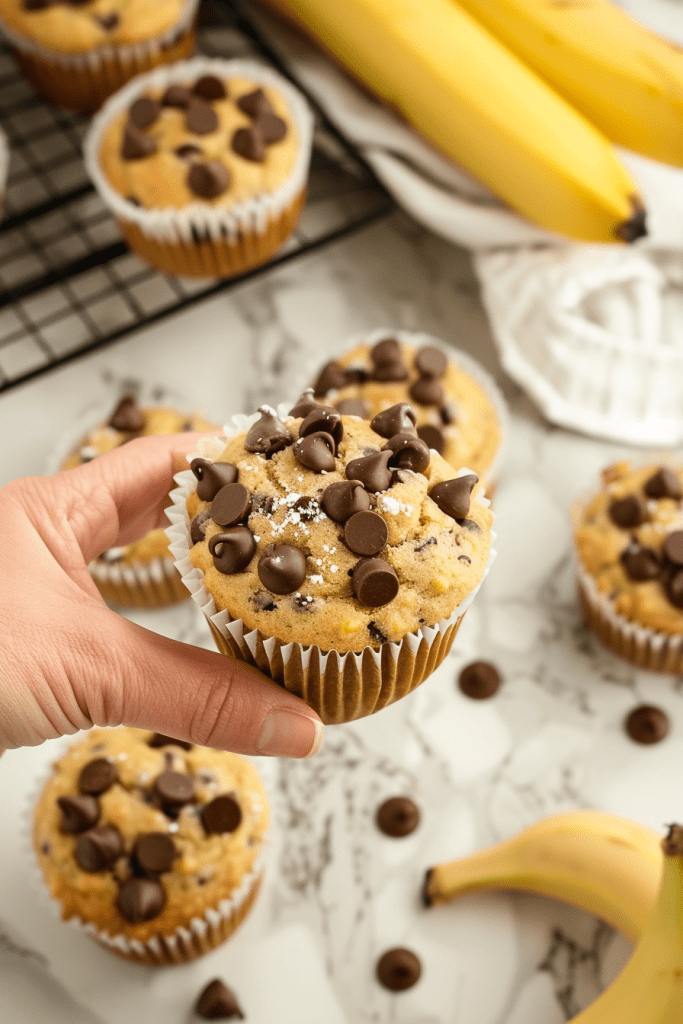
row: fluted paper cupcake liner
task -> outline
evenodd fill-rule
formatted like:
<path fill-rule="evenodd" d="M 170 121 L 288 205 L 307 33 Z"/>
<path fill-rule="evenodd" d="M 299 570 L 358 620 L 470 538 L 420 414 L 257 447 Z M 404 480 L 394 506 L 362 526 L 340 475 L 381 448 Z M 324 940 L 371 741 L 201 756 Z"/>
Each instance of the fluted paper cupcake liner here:
<path fill-rule="evenodd" d="M 161 64 L 171 64 L 192 55 L 196 43 L 195 22 L 198 0 L 185 0 L 176 24 L 166 32 L 156 37 L 121 46 L 109 45 L 81 53 L 66 53 L 50 50 L 15 31 L 0 18 L 0 26 L 11 42 L 18 63 L 25 76 L 38 92 L 52 102 L 67 109 L 86 114 L 97 111 L 105 99 L 134 77 Z"/>
<path fill-rule="evenodd" d="M 683 674 L 683 633 L 678 635 L 662 632 L 633 621 L 618 613 L 613 600 L 605 593 L 599 590 L 595 577 L 586 570 L 581 561 L 580 554 L 575 548 L 575 557 L 579 603 L 586 624 L 610 651 L 642 669 L 660 673 Z M 591 494 L 577 499 L 572 506 L 571 515 L 572 525 L 574 532 L 583 520 L 583 514 L 588 501 L 595 495 Z"/>
<path fill-rule="evenodd" d="M 0 215 L 2 211 L 6 183 L 9 169 L 10 155 L 7 138 L 4 132 L 0 128 Z"/>
<path fill-rule="evenodd" d="M 203 278 L 236 276 L 266 262 L 293 230 L 303 205 L 312 144 L 313 117 L 305 101 L 292 85 L 273 70 L 254 61 L 199 57 L 170 67 L 161 67 L 135 80 L 109 99 L 93 122 L 84 142 L 85 167 L 101 197 L 117 218 L 121 230 L 130 247 L 149 263 L 166 273 Z M 150 89 L 164 89 L 170 84 L 186 82 L 206 74 L 226 78 L 240 76 L 276 90 L 284 97 L 296 130 L 299 145 L 294 166 L 286 181 L 274 191 L 224 208 L 197 201 L 182 208 L 146 209 L 136 206 L 114 189 L 101 168 L 99 154 L 101 139 L 111 120 L 126 109 L 141 94 Z"/>
<path fill-rule="evenodd" d="M 492 548 L 482 579 L 451 615 L 430 626 L 422 626 L 399 641 L 385 643 L 378 649 L 368 646 L 359 652 L 341 653 L 291 642 L 284 643 L 255 629 L 250 630 L 241 619 L 232 618 L 226 610 L 219 611 L 205 585 L 203 572 L 190 562 L 190 522 L 186 507 L 186 499 L 196 486 L 195 476 L 188 470 L 175 476 L 178 487 L 171 492 L 172 506 L 165 511 L 171 523 L 166 532 L 183 582 L 206 617 L 218 648 L 223 654 L 255 665 L 275 682 L 305 700 L 319 715 L 325 724 L 336 724 L 357 719 L 376 712 L 410 693 L 438 667 L 447 655 L 464 616 L 488 572 L 496 553 Z M 258 418 L 258 414 L 250 417 L 236 416 L 224 429 L 227 438 L 247 428 Z M 214 460 L 224 448 L 224 442 L 200 443 L 198 454 Z M 285 419 L 287 406 L 280 406 L 277 413 Z M 488 506 L 488 498 L 476 499 Z M 463 469 L 458 475 L 466 475 L 471 470 Z"/>
<path fill-rule="evenodd" d="M 441 349 L 447 357 L 478 384 L 494 408 L 500 431 L 500 442 L 492 462 L 481 477 L 488 497 L 492 498 L 504 459 L 509 435 L 509 413 L 507 404 L 495 380 L 476 360 L 467 353 L 449 344 L 442 339 L 425 332 L 387 328 L 379 328 L 368 333 L 358 333 L 347 339 L 341 347 L 343 353 L 363 344 L 372 346 L 382 340 L 391 337 L 404 344 L 414 347 L 433 346 Z M 461 467 L 453 466 L 456 470 Z"/>
<path fill-rule="evenodd" d="M 215 908 L 209 908 L 200 916 L 196 916 L 169 934 L 158 934 L 143 942 L 121 934 L 113 935 L 76 915 L 65 919 L 61 902 L 52 895 L 37 859 L 33 842 L 34 814 L 40 795 L 51 774 L 51 769 L 38 776 L 31 788 L 23 814 L 22 837 L 27 862 L 33 865 L 31 876 L 37 892 L 46 901 L 52 912 L 67 924 L 82 932 L 110 951 L 129 961 L 150 966 L 171 966 L 186 963 L 210 952 L 229 938 L 248 915 L 261 887 L 266 859 L 267 843 L 261 848 L 250 871 L 246 873 L 230 897 L 220 901 Z M 73 736 L 66 738 L 60 757 L 64 754 L 73 741 Z"/>

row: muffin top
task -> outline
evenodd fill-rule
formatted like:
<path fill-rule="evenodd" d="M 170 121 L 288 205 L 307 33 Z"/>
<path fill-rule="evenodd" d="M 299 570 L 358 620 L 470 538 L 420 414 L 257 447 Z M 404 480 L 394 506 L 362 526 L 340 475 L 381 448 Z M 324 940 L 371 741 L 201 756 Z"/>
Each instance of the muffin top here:
<path fill-rule="evenodd" d="M 99 150 L 100 167 L 112 187 L 133 205 L 150 209 L 176 209 L 199 202 L 223 209 L 276 191 L 290 176 L 296 164 L 299 142 L 293 116 L 279 90 L 244 77 L 203 74 L 197 78 L 163 88 L 149 88 L 124 111 L 114 116 L 103 132 Z"/>
<path fill-rule="evenodd" d="M 83 437 L 76 448 L 64 459 L 61 469 L 69 469 L 87 462 L 120 446 L 137 437 L 172 434 L 193 431 L 212 431 L 220 428 L 198 416 L 185 414 L 168 407 L 140 407 L 132 395 L 126 395 L 119 401 L 108 422 L 97 427 Z M 110 549 L 99 557 L 99 562 L 128 564 L 141 560 L 146 561 L 167 555 L 168 544 L 164 529 L 155 529 L 140 540 L 124 547 Z"/>
<path fill-rule="evenodd" d="M 313 386 L 316 398 L 323 398 L 343 412 L 370 418 L 398 402 L 409 402 L 415 411 L 418 435 L 454 468 L 470 467 L 488 484 L 487 474 L 501 446 L 502 432 L 496 409 L 480 384 L 436 346 L 415 347 L 388 336 L 374 344 L 362 343 L 324 366 Z"/>
<path fill-rule="evenodd" d="M 490 552 L 492 515 L 487 507 L 470 498 L 479 481 L 472 473 L 457 478 L 452 468 L 415 435 L 415 415 L 405 402 L 388 409 L 369 423 L 317 403 L 306 392 L 284 420 L 266 405 L 250 429 L 231 438 L 215 463 L 198 457 L 191 464 L 199 485 L 187 500 L 192 544 L 190 561 L 204 572 L 204 582 L 219 609 L 278 640 L 345 652 L 380 646 L 449 616 L 482 579 Z"/>
<path fill-rule="evenodd" d="M 108 46 L 124 46 L 165 35 L 180 21 L 188 4 L 186 0 L 73 0 L 0 0 L 0 18 L 10 29 L 53 52 L 78 54 Z"/>
<path fill-rule="evenodd" d="M 683 468 L 667 465 L 652 465 L 636 469 L 626 460 L 604 469 L 602 490 L 578 513 L 579 522 L 576 532 L 576 543 L 581 564 L 595 578 L 599 590 L 610 598 L 617 613 L 644 626 L 670 634 L 683 633 Z"/>
<path fill-rule="evenodd" d="M 34 814 L 33 841 L 38 860 L 53 897 L 60 903 L 64 919 L 77 916 L 114 936 L 121 934 L 144 942 L 154 934 L 170 935 L 178 927 L 232 896 L 254 865 L 269 823 L 267 798 L 256 769 L 239 755 L 183 743 L 143 729 L 94 729 L 54 764 L 54 773 L 44 787 Z"/>

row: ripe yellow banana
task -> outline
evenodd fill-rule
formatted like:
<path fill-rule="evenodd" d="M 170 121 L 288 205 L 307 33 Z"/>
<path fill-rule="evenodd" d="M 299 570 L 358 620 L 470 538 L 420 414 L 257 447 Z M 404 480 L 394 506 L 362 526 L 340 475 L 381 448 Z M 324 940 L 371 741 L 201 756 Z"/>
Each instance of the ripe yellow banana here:
<path fill-rule="evenodd" d="M 576 810 L 543 819 L 510 839 L 466 858 L 435 866 L 427 872 L 423 892 L 426 905 L 443 903 L 471 891 L 500 888 L 533 892 L 555 897 L 587 910 L 603 919 L 635 942 L 643 932 L 655 902 L 661 875 L 662 863 L 659 836 L 649 829 L 629 820 L 594 810 Z"/>
<path fill-rule="evenodd" d="M 598 242 L 631 241 L 645 233 L 645 213 L 634 184 L 605 136 L 471 16 L 450 0 L 269 0 L 279 10 L 307 29 L 328 51 L 443 152 L 474 175 L 511 206 L 538 225 L 575 239 Z"/>
<path fill-rule="evenodd" d="M 628 963 L 612 984 L 588 1007 L 572 1019 L 572 1024 L 680 1024 L 683 1020 L 683 827 L 674 825 L 662 843 L 664 862 L 660 885 L 655 904 L 640 940 Z"/>
<path fill-rule="evenodd" d="M 451 0 L 476 18 L 597 126 L 614 142 L 659 160 L 683 167 L 683 50 L 650 32 L 608 0 Z"/>

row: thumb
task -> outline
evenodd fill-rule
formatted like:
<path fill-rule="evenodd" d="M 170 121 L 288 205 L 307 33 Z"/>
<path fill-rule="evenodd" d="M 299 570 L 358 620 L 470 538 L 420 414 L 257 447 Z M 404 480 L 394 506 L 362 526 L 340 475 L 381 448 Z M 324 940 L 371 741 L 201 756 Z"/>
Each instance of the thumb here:
<path fill-rule="evenodd" d="M 71 675 L 82 683 L 73 683 L 76 700 L 91 722 L 100 725 L 125 725 L 147 728 L 194 743 L 241 753 L 303 758 L 316 754 L 322 743 L 324 728 L 316 713 L 300 699 L 270 680 L 257 669 L 241 661 L 154 634 L 104 608 L 100 611 L 103 622 L 93 621 L 93 633 L 98 649 L 94 658 L 90 648 L 81 672 Z"/>

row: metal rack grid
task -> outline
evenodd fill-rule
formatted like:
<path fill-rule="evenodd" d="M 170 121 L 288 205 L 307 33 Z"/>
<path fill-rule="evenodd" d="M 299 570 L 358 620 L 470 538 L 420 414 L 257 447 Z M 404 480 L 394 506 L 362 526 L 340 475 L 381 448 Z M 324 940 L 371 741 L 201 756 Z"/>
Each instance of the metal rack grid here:
<path fill-rule="evenodd" d="M 59 110 L 39 99 L 18 70 L 8 47 L 0 41 L 0 121 L 10 141 L 11 164 L 4 200 L 4 218 L 0 226 L 0 393 L 124 336 L 179 309 L 356 231 L 392 211 L 393 202 L 364 162 L 316 108 L 316 129 L 307 203 L 296 231 L 276 257 L 264 266 L 229 281 L 196 281 L 161 275 L 126 249 L 114 220 L 88 181 L 80 153 L 88 119 Z M 284 73 L 289 73 L 243 13 L 225 0 L 205 0 L 200 21 L 199 50 L 209 55 L 226 57 L 264 56 Z"/>

